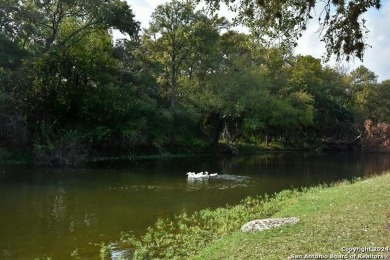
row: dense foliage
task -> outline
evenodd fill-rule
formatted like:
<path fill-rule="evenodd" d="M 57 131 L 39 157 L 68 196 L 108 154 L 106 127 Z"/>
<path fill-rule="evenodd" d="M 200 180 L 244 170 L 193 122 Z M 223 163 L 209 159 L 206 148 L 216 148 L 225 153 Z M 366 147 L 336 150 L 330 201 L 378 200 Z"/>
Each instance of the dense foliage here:
<path fill-rule="evenodd" d="M 98 1 L 66 0 L 41 1 L 29 0 L 2 0 L 0 6 L 0 160 L 31 155 L 34 163 L 51 164 L 73 164 L 97 157 L 179 153 L 235 153 L 234 145 L 245 143 L 257 146 L 275 144 L 284 146 L 313 148 L 331 142 L 350 142 L 364 131 L 363 122 L 369 118 L 377 122 L 390 121 L 389 100 L 389 81 L 378 83 L 376 75 L 363 66 L 349 73 L 322 65 L 320 61 L 310 56 L 293 56 L 290 47 L 265 47 L 259 43 L 258 38 L 231 30 L 230 24 L 223 18 L 198 10 L 195 2 L 175 0 L 157 7 L 152 16 L 149 27 L 141 32 L 130 7 L 125 1 L 117 0 Z M 128 38 L 113 40 L 113 30 L 121 31 Z"/>

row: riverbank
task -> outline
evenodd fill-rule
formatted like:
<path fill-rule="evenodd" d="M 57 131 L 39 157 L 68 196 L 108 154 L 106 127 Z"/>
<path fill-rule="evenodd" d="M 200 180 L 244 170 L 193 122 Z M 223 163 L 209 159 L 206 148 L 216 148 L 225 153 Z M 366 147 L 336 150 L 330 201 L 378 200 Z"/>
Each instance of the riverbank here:
<path fill-rule="evenodd" d="M 330 186 L 321 186 L 302 190 L 287 190 L 268 197 L 247 199 L 235 206 L 213 210 L 202 210 L 190 216 L 183 214 L 172 220 L 159 220 L 142 238 L 136 238 L 130 235 L 125 235 L 122 240 L 123 245 L 129 248 L 136 249 L 135 258 L 159 258 L 228 259 L 286 259 L 291 256 L 296 256 L 312 254 L 330 257 L 330 255 L 353 255 L 344 248 L 357 247 L 389 247 L 390 226 L 390 172 L 383 175 L 352 183 L 344 182 Z M 243 233 L 239 231 L 241 225 L 251 220 L 271 217 L 299 217 L 299 224 L 269 230 L 254 234 Z"/>
<path fill-rule="evenodd" d="M 319 259 L 329 259 L 334 256 L 353 258 L 357 258 L 369 255 L 370 259 L 390 259 L 390 253 L 388 248 L 390 244 L 390 173 L 387 174 L 351 184 L 344 183 L 328 188 L 323 189 L 315 188 L 289 200 L 273 217 L 295 216 L 300 219 L 298 224 L 252 234 L 236 232 L 214 242 L 200 252 L 194 259 L 276 259 L 298 258 L 302 256 L 323 257 Z M 366 247 L 370 249 L 380 248 L 378 252 L 348 252 L 347 248 Z M 385 247 L 382 253 L 381 247 Z"/>
<path fill-rule="evenodd" d="M 261 145 L 241 144 L 234 146 L 221 143 L 213 148 L 209 147 L 195 151 L 197 152 L 186 150 L 174 149 L 171 151 L 167 150 L 163 152 L 161 151 L 155 151 L 143 152 L 132 154 L 125 154 L 113 156 L 93 155 L 95 156 L 75 156 L 79 152 L 74 152 L 71 159 L 68 155 L 60 156 L 57 154 L 50 156 L 44 156 L 45 159 L 37 159 L 35 154 L 31 151 L 23 151 L 11 152 L 4 149 L 0 148 L 0 165 L 32 165 L 55 166 L 64 166 L 95 165 L 106 164 L 121 161 L 131 161 L 165 159 L 184 158 L 198 156 L 222 156 L 224 157 L 242 155 L 255 155 L 267 152 L 296 152 L 311 151 L 302 147 L 284 147 L 281 145 L 275 144 L 267 146 Z M 310 150 L 315 151 L 317 149 L 312 149 Z"/>

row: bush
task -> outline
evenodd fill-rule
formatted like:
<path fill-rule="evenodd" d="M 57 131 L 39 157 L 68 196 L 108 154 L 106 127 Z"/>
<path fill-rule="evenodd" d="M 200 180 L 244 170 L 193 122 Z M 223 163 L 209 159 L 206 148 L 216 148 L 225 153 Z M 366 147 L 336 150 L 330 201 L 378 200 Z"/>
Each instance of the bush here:
<path fill-rule="evenodd" d="M 364 140 L 364 147 L 366 151 L 390 152 L 390 124 L 386 123 L 379 123 L 375 125 L 374 124 L 372 120 L 366 120 L 364 124 L 366 132 L 366 136 Z"/>
<path fill-rule="evenodd" d="M 33 148 L 33 152 L 35 156 L 35 163 L 41 165 L 74 165 L 79 164 L 86 161 L 88 154 L 87 150 L 82 142 L 83 137 L 79 132 L 75 131 L 68 131 L 58 138 L 53 138 L 50 134 L 45 127 L 41 127 L 41 130 L 43 138 L 41 143 L 35 143 Z"/>
<path fill-rule="evenodd" d="M 1 148 L 0 149 L 0 162 L 3 162 L 9 159 L 11 155 L 12 154 L 5 149 Z"/>
<path fill-rule="evenodd" d="M 17 109 L 18 105 L 11 97 L 0 90 L 0 145 L 4 146 L 8 148 L 23 147 L 28 144 L 29 140 L 29 134 L 26 127 L 25 119 L 22 115 L 21 112 Z"/>

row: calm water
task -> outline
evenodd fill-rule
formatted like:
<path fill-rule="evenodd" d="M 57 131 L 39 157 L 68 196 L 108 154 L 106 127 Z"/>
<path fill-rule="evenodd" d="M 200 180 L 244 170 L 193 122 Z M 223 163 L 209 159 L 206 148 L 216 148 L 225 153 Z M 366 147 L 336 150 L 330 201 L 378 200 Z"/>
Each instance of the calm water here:
<path fill-rule="evenodd" d="M 118 162 L 111 164 L 95 165 L 81 169 L 35 168 L 31 167 L 0 167 L 0 259 L 30 259 L 47 256 L 56 259 L 68 259 L 72 251 L 77 249 L 83 258 L 98 258 L 99 243 L 119 240 L 121 231 L 129 231 L 140 234 L 159 217 L 165 217 L 184 212 L 190 213 L 196 210 L 234 204 L 247 196 L 274 192 L 291 187 L 311 186 L 315 184 L 370 175 L 390 169 L 390 155 L 366 155 L 336 154 L 330 155 L 308 154 L 266 154 L 268 155 L 228 158 L 218 158 L 200 157 L 180 159 L 131 162 Z M 219 173 L 218 177 L 203 181 L 188 182 L 185 173 L 189 171 L 206 171 Z"/>

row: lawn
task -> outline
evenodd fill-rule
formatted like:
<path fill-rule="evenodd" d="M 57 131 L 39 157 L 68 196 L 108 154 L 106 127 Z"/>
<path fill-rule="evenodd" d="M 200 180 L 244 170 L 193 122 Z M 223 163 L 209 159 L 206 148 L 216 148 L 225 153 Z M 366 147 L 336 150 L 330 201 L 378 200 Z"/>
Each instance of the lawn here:
<path fill-rule="evenodd" d="M 304 191 L 300 196 L 294 196 L 283 203 L 283 207 L 272 217 L 297 217 L 301 220 L 296 224 L 256 233 L 243 233 L 238 231 L 218 239 L 199 252 L 193 259 L 390 259 L 390 174 L 383 175 L 352 183 L 345 182 L 326 188 L 315 188 Z"/>

